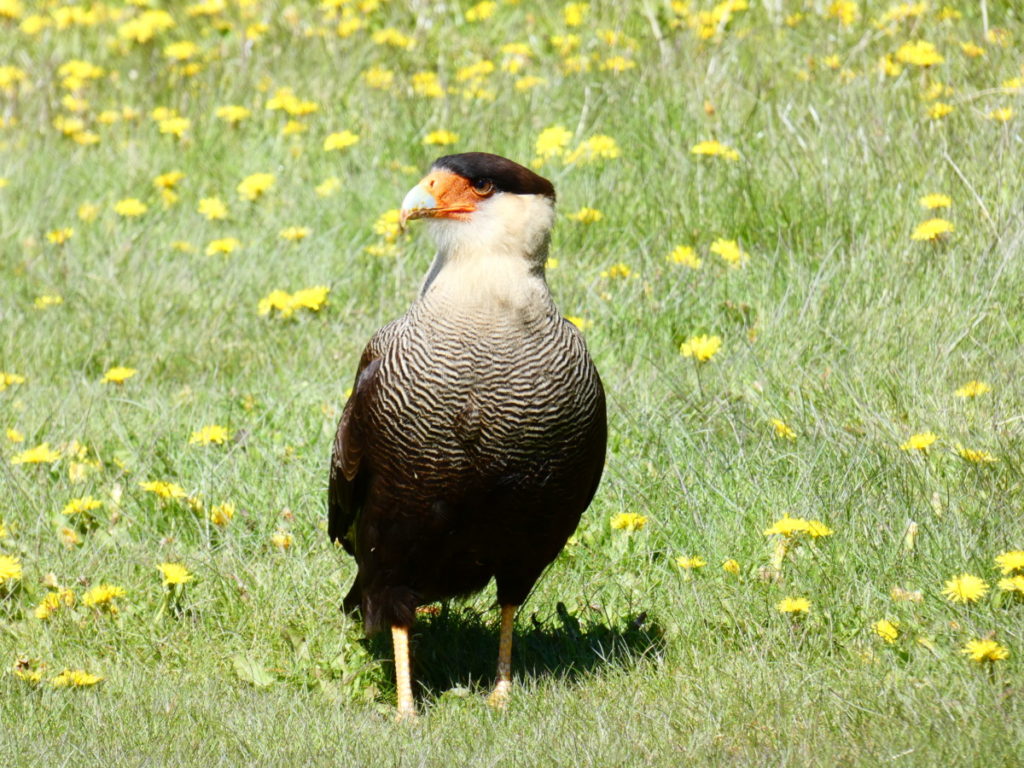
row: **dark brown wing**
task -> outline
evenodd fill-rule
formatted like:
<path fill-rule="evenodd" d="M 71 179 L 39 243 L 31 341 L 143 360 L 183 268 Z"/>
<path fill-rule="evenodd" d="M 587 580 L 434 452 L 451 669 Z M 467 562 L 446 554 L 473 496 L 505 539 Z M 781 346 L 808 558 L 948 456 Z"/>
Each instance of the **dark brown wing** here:
<path fill-rule="evenodd" d="M 328 493 L 328 534 L 332 541 L 340 541 L 346 551 L 354 555 L 354 531 L 356 519 L 365 502 L 368 483 L 368 473 L 362 461 L 365 438 L 362 427 L 362 416 L 374 387 L 376 375 L 381 363 L 381 358 L 396 330 L 397 321 L 382 328 L 371 338 L 360 359 L 351 396 L 346 404 L 339 422 L 331 456 Z"/>

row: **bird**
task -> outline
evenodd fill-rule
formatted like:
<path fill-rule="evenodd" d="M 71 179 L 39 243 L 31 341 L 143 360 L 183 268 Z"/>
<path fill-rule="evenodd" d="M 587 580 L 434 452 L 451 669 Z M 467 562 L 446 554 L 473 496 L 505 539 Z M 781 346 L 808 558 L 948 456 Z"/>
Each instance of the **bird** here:
<path fill-rule="evenodd" d="M 419 606 L 473 594 L 495 579 L 500 623 L 496 684 L 487 701 L 501 709 L 511 692 L 511 651 L 515 615 L 546 568 L 559 555 L 595 494 L 604 469 L 607 435 L 606 399 L 602 383 L 580 331 L 558 312 L 545 277 L 556 198 L 553 183 L 520 164 L 494 153 L 470 152 L 439 157 L 401 202 L 400 226 L 422 218 L 438 249 L 416 297 L 405 314 L 380 328 L 366 344 L 333 443 L 328 486 L 328 535 L 356 560 L 357 572 L 342 608 L 361 617 L 367 636 L 390 627 L 394 652 L 398 720 L 416 718 L 410 670 L 409 634 Z"/>

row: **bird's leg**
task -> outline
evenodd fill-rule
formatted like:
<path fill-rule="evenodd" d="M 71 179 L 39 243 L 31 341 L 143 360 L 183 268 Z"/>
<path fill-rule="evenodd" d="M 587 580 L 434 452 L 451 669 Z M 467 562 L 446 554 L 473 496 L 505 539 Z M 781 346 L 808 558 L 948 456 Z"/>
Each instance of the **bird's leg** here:
<path fill-rule="evenodd" d="M 392 637 L 394 650 L 397 694 L 397 717 L 399 721 L 416 718 L 417 714 L 414 703 L 411 684 L 409 645 L 409 631 L 408 627 L 394 625 L 392 629 Z"/>
<path fill-rule="evenodd" d="M 497 673 L 497 681 L 494 689 L 488 698 L 488 703 L 497 708 L 503 708 L 508 700 L 511 687 L 511 654 L 513 634 L 513 623 L 517 606 L 502 604 L 501 609 L 501 621 Z"/>

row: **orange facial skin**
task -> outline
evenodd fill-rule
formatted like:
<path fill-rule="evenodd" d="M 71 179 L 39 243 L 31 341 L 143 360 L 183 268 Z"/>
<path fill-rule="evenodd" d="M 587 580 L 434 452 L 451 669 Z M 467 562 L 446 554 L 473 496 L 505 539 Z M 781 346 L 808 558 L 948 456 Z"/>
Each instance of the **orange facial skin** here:
<path fill-rule="evenodd" d="M 446 218 L 458 220 L 468 220 L 471 214 L 481 200 L 493 194 L 494 186 L 488 181 L 475 187 L 468 179 L 446 170 L 440 169 L 431 172 L 425 177 L 408 193 L 403 201 L 399 222 L 403 226 L 409 220 L 421 218 Z"/>

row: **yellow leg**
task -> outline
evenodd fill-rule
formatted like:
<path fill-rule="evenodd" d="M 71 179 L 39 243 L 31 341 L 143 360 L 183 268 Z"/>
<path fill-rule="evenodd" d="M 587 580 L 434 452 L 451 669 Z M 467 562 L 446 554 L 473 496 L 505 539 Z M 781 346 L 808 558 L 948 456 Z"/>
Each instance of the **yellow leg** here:
<path fill-rule="evenodd" d="M 408 627 L 392 626 L 392 637 L 394 650 L 397 694 L 397 719 L 400 721 L 408 719 L 414 719 L 417 715 L 412 695 L 410 664 Z"/>
<path fill-rule="evenodd" d="M 511 654 L 513 634 L 513 623 L 517 607 L 513 605 L 501 605 L 501 622 L 497 671 L 497 680 L 495 688 L 488 698 L 488 703 L 497 708 L 503 708 L 508 700 L 511 687 Z"/>

